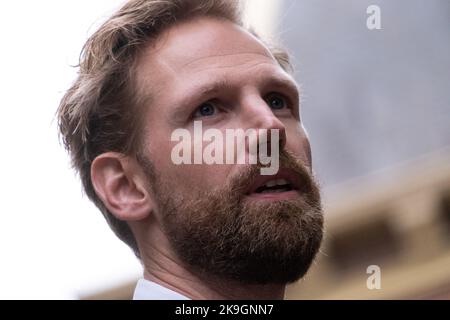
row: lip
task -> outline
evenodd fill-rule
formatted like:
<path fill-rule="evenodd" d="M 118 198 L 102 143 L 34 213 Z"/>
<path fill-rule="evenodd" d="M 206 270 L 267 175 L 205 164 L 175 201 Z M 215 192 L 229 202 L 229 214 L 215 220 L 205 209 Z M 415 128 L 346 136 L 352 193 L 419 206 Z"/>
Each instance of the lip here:
<path fill-rule="evenodd" d="M 253 198 L 272 200 L 271 199 L 277 200 L 280 199 L 287 199 L 298 196 L 300 188 L 298 175 L 292 170 L 288 169 L 280 169 L 276 175 L 267 176 L 259 175 L 253 182 L 247 192 L 246 195 Z M 258 188 L 266 183 L 271 180 L 275 180 L 278 179 L 283 179 L 289 182 L 294 189 L 289 191 L 283 192 L 276 192 L 256 193 L 257 188 Z"/>
<path fill-rule="evenodd" d="M 274 193 L 269 193 L 271 192 L 265 193 L 252 193 L 248 195 L 247 194 L 247 198 L 257 200 L 277 201 L 294 199 L 295 198 L 299 196 L 299 194 L 298 190 L 290 190 L 290 191 Z"/>

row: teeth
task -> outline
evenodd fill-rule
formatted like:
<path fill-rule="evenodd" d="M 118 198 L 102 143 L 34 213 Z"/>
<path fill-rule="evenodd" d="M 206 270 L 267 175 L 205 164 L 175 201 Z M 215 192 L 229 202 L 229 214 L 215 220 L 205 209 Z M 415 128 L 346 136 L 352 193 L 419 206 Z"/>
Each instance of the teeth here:
<path fill-rule="evenodd" d="M 267 187 L 271 187 L 279 185 L 285 185 L 290 184 L 284 179 L 279 179 L 275 180 L 271 180 L 267 182 L 264 186 Z"/>
<path fill-rule="evenodd" d="M 272 181 L 268 181 L 265 185 L 267 187 L 272 187 L 277 185 L 277 181 L 279 180 L 270 180 Z"/>

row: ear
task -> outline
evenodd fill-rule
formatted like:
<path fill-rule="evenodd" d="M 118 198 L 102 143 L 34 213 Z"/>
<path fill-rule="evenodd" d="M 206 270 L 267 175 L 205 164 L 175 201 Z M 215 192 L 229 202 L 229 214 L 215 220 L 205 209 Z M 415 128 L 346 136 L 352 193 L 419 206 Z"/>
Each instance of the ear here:
<path fill-rule="evenodd" d="M 124 221 L 137 221 L 145 219 L 153 209 L 154 203 L 146 187 L 146 177 L 136 160 L 121 153 L 108 152 L 100 155 L 93 161 L 91 168 L 91 178 L 93 186 L 98 196 L 110 212 L 118 219 Z"/>

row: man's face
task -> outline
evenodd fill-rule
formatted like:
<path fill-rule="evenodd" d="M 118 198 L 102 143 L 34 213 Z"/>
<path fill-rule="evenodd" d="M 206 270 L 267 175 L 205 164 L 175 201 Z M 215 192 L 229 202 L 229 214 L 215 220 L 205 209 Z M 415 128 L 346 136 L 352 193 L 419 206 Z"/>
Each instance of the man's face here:
<path fill-rule="evenodd" d="M 295 281 L 305 273 L 319 248 L 322 237 L 322 218 L 319 190 L 310 174 L 311 162 L 309 141 L 300 120 L 298 91 L 294 81 L 279 65 L 267 49 L 255 38 L 232 23 L 213 19 L 203 18 L 181 23 L 165 32 L 158 41 L 144 52 L 139 62 L 138 81 L 143 92 L 148 92 L 150 97 L 148 111 L 146 115 L 145 144 L 142 161 L 149 179 L 150 190 L 157 205 L 153 213 L 177 254 L 185 264 L 198 271 L 247 283 L 283 283 Z M 180 128 L 189 130 L 193 135 L 194 121 L 202 121 L 203 131 L 214 127 L 225 134 L 225 129 L 279 129 L 280 140 L 269 143 L 280 143 L 280 174 L 268 178 L 274 180 L 284 179 L 289 185 L 276 190 L 260 190 L 269 180 L 260 176 L 259 165 L 215 164 L 175 165 L 170 157 L 176 142 L 171 141 L 172 132 Z"/>

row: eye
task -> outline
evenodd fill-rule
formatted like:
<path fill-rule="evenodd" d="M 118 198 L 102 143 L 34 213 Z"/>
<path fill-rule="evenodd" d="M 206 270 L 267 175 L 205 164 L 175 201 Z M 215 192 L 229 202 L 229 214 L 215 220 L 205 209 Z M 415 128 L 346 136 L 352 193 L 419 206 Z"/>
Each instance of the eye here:
<path fill-rule="evenodd" d="M 273 93 L 274 94 L 270 94 L 266 99 L 266 101 L 268 105 L 271 109 L 278 110 L 280 110 L 288 107 L 288 103 L 286 99 L 286 98 L 279 94 Z"/>
<path fill-rule="evenodd" d="M 214 104 L 207 102 L 209 103 L 205 103 L 198 107 L 195 112 L 194 115 L 195 118 L 206 117 L 213 116 L 217 111 L 217 107 L 213 105 Z"/>

